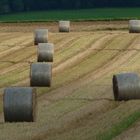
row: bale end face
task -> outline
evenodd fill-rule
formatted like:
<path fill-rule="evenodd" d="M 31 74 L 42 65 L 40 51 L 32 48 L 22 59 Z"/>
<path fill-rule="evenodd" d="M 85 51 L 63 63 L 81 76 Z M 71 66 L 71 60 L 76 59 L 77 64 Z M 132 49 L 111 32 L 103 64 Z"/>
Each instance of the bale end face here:
<path fill-rule="evenodd" d="M 9 87 L 4 90 L 3 105 L 4 103 L 4 116 L 5 122 L 34 122 L 36 118 L 36 90 L 32 88 L 28 87 Z"/>
<path fill-rule="evenodd" d="M 113 81 L 112 79 L 113 84 L 113 88 L 114 96 L 115 100 L 119 101 L 123 100 L 127 100 L 125 101 L 132 99 L 140 99 L 140 80 L 139 76 L 135 73 L 121 73 L 123 74 L 118 74 L 113 76 Z"/>
<path fill-rule="evenodd" d="M 116 101 L 119 100 L 118 86 L 118 85 L 117 81 L 118 83 L 117 78 L 115 74 L 113 77 L 113 88 L 114 98 Z"/>
<path fill-rule="evenodd" d="M 59 21 L 59 32 L 70 32 L 70 21 Z"/>
<path fill-rule="evenodd" d="M 35 29 L 34 38 L 34 44 L 37 45 L 40 43 L 48 43 L 48 29 L 37 29 L 36 31 Z"/>
<path fill-rule="evenodd" d="M 38 62 L 53 62 L 54 49 L 54 45 L 51 43 L 39 43 L 38 47 L 38 51 L 36 52 L 38 52 L 37 59 Z"/>
<path fill-rule="evenodd" d="M 30 85 L 33 87 L 49 87 L 51 86 L 52 74 L 52 64 L 42 63 L 33 63 L 32 65 L 31 63 L 30 74 Z"/>
<path fill-rule="evenodd" d="M 130 20 L 129 23 L 129 33 L 140 33 L 140 20 Z"/>

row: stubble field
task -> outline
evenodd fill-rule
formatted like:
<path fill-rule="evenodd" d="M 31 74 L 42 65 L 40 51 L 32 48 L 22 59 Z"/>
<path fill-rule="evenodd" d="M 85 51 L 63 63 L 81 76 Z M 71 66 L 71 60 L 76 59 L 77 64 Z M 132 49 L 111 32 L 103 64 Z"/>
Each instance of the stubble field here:
<path fill-rule="evenodd" d="M 139 139 L 139 135 L 140 101 L 138 100 L 126 101 L 118 102 L 114 101 L 112 87 L 112 76 L 117 73 L 124 72 L 136 72 L 140 73 L 140 34 L 128 34 L 128 21 L 111 21 L 109 22 L 73 22 L 71 32 L 69 33 L 58 33 L 57 23 L 23 23 L 9 24 L 11 23 L 0 24 L 0 113 L 0 140 L 97 140 L 107 140 L 111 139 L 120 140 L 135 140 Z M 54 43 L 55 47 L 55 51 L 53 67 L 53 71 L 52 88 L 37 88 L 38 96 L 37 120 L 33 123 L 4 123 L 3 116 L 3 108 L 2 103 L 3 89 L 8 86 L 29 86 L 29 80 L 30 62 L 37 62 L 36 47 L 33 43 L 33 31 L 37 28 L 49 28 L 49 42 Z"/>

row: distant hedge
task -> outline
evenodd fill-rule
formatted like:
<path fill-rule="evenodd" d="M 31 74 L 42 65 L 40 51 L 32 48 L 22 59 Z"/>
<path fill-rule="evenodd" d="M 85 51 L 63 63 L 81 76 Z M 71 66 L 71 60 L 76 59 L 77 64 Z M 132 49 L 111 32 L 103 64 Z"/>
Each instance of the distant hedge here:
<path fill-rule="evenodd" d="M 78 9 L 87 8 L 85 9 L 92 8 L 96 8 L 101 7 L 99 8 L 110 7 L 140 7 L 140 0 L 69 0 L 71 1 L 67 0 L 0 0 L 0 13 L 11 13 L 15 12 L 30 11 L 48 10 L 53 10 L 60 9 L 58 10 L 65 9 Z"/>

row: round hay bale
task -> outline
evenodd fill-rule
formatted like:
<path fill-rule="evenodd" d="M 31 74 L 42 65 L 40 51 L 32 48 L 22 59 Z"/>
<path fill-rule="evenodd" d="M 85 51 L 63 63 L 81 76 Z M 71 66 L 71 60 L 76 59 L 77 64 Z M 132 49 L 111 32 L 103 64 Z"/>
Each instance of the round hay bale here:
<path fill-rule="evenodd" d="M 70 21 L 59 21 L 59 32 L 70 32 Z"/>
<path fill-rule="evenodd" d="M 50 43 L 39 43 L 38 48 L 38 59 L 37 57 L 38 61 L 39 62 L 53 62 L 54 49 L 54 45 Z"/>
<path fill-rule="evenodd" d="M 121 73 L 123 74 L 118 74 L 113 76 L 113 86 L 114 96 L 115 100 L 120 100 L 118 101 L 125 100 L 136 99 L 140 99 L 140 80 L 139 76 L 135 73 Z"/>
<path fill-rule="evenodd" d="M 31 122 L 35 121 L 36 113 L 36 90 L 30 87 L 9 87 L 4 90 L 3 105 L 4 103 L 4 116 L 5 122 Z"/>
<path fill-rule="evenodd" d="M 35 41 L 34 39 L 34 44 L 37 45 L 39 44 L 37 43 L 48 43 L 48 29 L 36 29 L 34 35 Z"/>
<path fill-rule="evenodd" d="M 52 64 L 42 63 L 33 63 L 31 64 L 30 79 L 30 85 L 34 87 L 49 87 L 51 86 L 52 72 Z"/>
<path fill-rule="evenodd" d="M 140 33 L 140 20 L 130 20 L 129 23 L 129 32 L 132 33 Z"/>

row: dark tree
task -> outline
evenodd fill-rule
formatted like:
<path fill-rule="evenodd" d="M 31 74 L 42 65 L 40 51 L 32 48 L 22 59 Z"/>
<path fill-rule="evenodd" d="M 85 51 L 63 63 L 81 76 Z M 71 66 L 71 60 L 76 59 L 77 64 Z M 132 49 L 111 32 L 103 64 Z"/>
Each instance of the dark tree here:
<path fill-rule="evenodd" d="M 47 10 L 52 10 L 61 9 L 59 10 L 68 9 L 73 9 L 90 8 L 96 8 L 101 7 L 99 8 L 106 7 L 139 7 L 140 5 L 140 0 L 69 0 L 71 1 L 67 0 L 0 0 L 0 13 L 18 12 L 26 11 L 30 11 Z"/>

